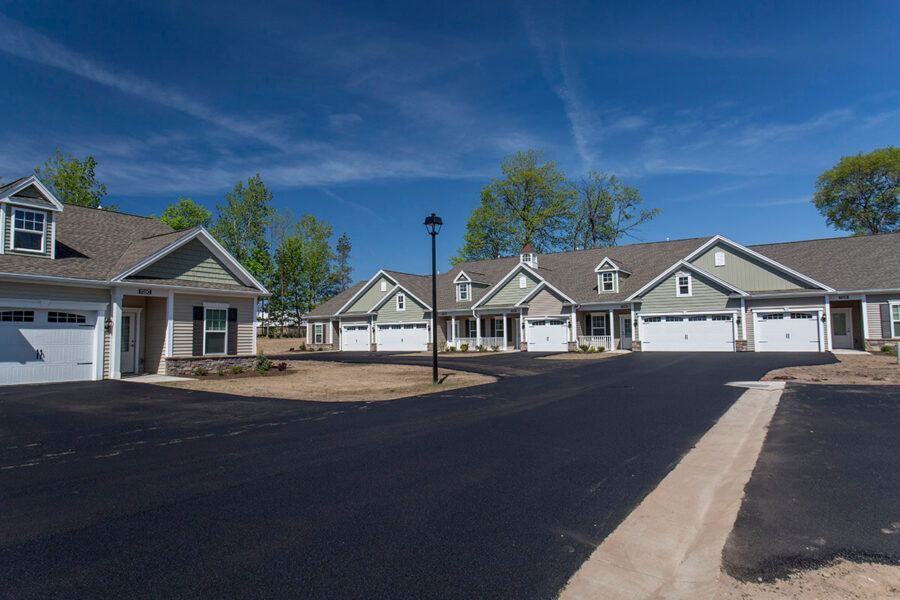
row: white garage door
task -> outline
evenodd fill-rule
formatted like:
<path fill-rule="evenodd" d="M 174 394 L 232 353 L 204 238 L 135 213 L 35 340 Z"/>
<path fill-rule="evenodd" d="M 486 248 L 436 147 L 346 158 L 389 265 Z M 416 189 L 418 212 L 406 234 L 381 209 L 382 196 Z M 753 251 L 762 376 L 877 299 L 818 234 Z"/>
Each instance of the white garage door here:
<path fill-rule="evenodd" d="M 347 351 L 370 351 L 370 337 L 368 325 L 344 325 L 341 329 L 341 338 L 342 350 Z"/>
<path fill-rule="evenodd" d="M 639 333 L 642 351 L 734 351 L 734 337 L 733 314 L 716 314 L 714 315 L 681 315 L 642 317 Z"/>
<path fill-rule="evenodd" d="M 398 324 L 394 325 L 376 325 L 376 347 L 378 351 L 423 351 L 427 350 L 428 332 L 426 324 Z"/>
<path fill-rule="evenodd" d="M 788 351 L 799 352 L 812 351 L 816 352 L 821 351 L 819 335 L 819 313 L 814 311 L 796 312 L 757 312 L 755 320 L 755 332 L 758 351 Z"/>
<path fill-rule="evenodd" d="M 556 319 L 549 319 L 545 320 L 538 320 L 528 321 L 528 351 L 536 351 L 564 352 L 568 350 L 569 324 L 568 320 Z"/>
<path fill-rule="evenodd" d="M 92 379 L 95 355 L 95 339 L 96 311 L 56 311 L 0 308 L 0 385 L 70 381 Z"/>

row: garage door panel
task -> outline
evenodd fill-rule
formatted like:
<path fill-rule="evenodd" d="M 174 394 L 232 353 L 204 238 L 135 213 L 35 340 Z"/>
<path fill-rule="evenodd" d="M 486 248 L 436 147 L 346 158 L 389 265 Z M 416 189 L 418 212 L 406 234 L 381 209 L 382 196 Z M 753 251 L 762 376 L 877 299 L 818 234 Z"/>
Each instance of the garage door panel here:
<path fill-rule="evenodd" d="M 567 320 L 559 319 L 548 319 L 542 320 L 528 321 L 529 333 L 528 351 L 563 352 L 568 351 L 568 342 L 569 328 Z"/>
<path fill-rule="evenodd" d="M 378 351 L 423 351 L 427 349 L 428 337 L 428 332 L 426 324 L 395 324 L 391 325 L 376 325 L 376 347 Z"/>
<path fill-rule="evenodd" d="M 716 315 L 678 315 L 642 317 L 641 322 L 640 338 L 643 351 L 734 351 L 734 328 L 732 315 L 714 314 Z"/>
<path fill-rule="evenodd" d="M 816 311 L 796 311 L 792 312 L 761 312 L 756 314 L 755 321 L 755 330 L 757 349 L 761 351 L 800 352 L 821 351 L 819 324 L 820 313 Z"/>
<path fill-rule="evenodd" d="M 4 341 L 0 346 L 0 385 L 87 380 L 94 378 L 96 312 L 77 311 L 86 323 L 69 323 L 49 322 L 47 310 L 15 309 L 28 315 L 28 319 L 0 321 L 0 337 Z M 7 313 L 13 309 L 2 309 L 0 315 Z"/>
<path fill-rule="evenodd" d="M 370 351 L 370 330 L 368 325 L 355 325 L 353 326 L 343 326 L 341 334 L 342 344 L 342 350 L 347 351 Z"/>

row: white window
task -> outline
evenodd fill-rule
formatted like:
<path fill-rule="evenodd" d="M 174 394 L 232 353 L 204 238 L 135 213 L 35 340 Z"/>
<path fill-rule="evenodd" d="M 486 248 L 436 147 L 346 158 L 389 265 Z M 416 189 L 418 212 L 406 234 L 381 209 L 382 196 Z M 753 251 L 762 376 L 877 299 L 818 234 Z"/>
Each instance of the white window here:
<path fill-rule="evenodd" d="M 466 320 L 466 337 L 473 338 L 477 336 L 477 323 L 474 319 Z"/>
<path fill-rule="evenodd" d="M 387 289 L 387 282 L 384 280 L 383 279 L 380 283 L 380 291 L 385 292 Z"/>
<path fill-rule="evenodd" d="M 86 323 L 86 319 L 85 315 L 72 313 L 49 311 L 48 314 L 48 323 L 71 323 L 82 324 Z"/>
<path fill-rule="evenodd" d="M 679 273 L 676 276 L 676 296 L 681 297 L 692 296 L 692 278 L 689 274 Z"/>
<path fill-rule="evenodd" d="M 494 326 L 494 337 L 503 338 L 504 336 L 504 331 L 503 327 L 504 323 L 504 318 L 493 318 Z"/>
<path fill-rule="evenodd" d="M 459 283 L 457 287 L 458 287 L 458 301 L 467 301 L 469 298 L 469 284 L 465 283 Z"/>
<path fill-rule="evenodd" d="M 890 309 L 892 329 L 892 333 L 894 338 L 900 338 L 900 304 L 891 304 Z"/>
<path fill-rule="evenodd" d="M 591 315 L 591 330 L 590 335 L 595 336 L 606 335 L 608 334 L 607 327 L 607 321 L 605 315 Z"/>
<path fill-rule="evenodd" d="M 314 325 L 314 344 L 320 344 L 324 343 L 324 326 L 321 322 Z"/>
<path fill-rule="evenodd" d="M 405 295 L 401 293 L 396 296 L 396 307 L 397 311 L 405 311 Z"/>
<path fill-rule="evenodd" d="M 526 288 L 527 286 L 527 277 L 523 275 L 519 277 L 519 287 L 522 288 Z"/>
<path fill-rule="evenodd" d="M 724 266 L 725 264 L 725 253 L 721 251 L 717 251 L 714 256 L 715 258 L 715 266 Z"/>
<path fill-rule="evenodd" d="M 5 322 L 34 322 L 34 311 L 9 310 L 0 312 L 0 321 Z"/>
<path fill-rule="evenodd" d="M 45 245 L 44 241 L 46 225 L 45 213 L 22 209 L 15 209 L 13 221 L 13 235 L 12 248 L 15 250 L 22 250 L 32 252 L 43 252 Z"/>
<path fill-rule="evenodd" d="M 600 272 L 601 284 L 601 292 L 615 292 L 615 274 L 612 272 Z"/>
<path fill-rule="evenodd" d="M 206 308 L 204 320 L 204 355 L 219 354 L 226 354 L 227 322 L 227 308 Z"/>

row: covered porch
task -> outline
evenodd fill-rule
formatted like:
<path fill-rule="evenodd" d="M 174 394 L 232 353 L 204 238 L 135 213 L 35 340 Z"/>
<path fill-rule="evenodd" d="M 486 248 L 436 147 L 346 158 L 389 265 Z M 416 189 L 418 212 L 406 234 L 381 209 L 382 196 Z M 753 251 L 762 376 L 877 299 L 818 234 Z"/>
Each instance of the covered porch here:
<path fill-rule="evenodd" d="M 521 333 L 522 313 L 517 309 L 494 311 L 474 314 L 451 314 L 446 318 L 447 328 L 447 346 L 459 349 L 464 345 L 470 350 L 476 350 L 480 345 L 490 350 L 495 349 L 504 351 L 519 350 L 521 343 Z"/>
<path fill-rule="evenodd" d="M 632 344 L 632 313 L 629 307 L 599 307 L 592 310 L 579 310 L 576 317 L 577 331 L 577 348 L 589 348 L 609 350 L 631 350 Z"/>
<path fill-rule="evenodd" d="M 865 332 L 865 322 L 866 318 L 864 304 L 862 297 L 838 296 L 837 299 L 831 299 L 829 303 L 828 319 L 831 323 L 828 328 L 830 349 L 865 350 L 865 340 L 867 336 Z"/>

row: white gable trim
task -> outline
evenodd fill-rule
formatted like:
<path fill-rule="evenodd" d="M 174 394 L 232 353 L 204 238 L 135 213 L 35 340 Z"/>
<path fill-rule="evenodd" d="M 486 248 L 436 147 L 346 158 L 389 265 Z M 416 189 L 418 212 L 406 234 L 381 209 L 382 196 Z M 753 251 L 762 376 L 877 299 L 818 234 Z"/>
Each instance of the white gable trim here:
<path fill-rule="evenodd" d="M 619 271 L 631 275 L 631 272 L 618 266 L 617 264 L 608 257 L 604 257 L 604 259 L 595 267 L 594 271 L 598 273 L 604 271 Z"/>
<path fill-rule="evenodd" d="M 64 209 L 63 205 L 40 181 L 35 175 L 30 175 L 18 183 L 13 187 L 5 191 L 0 199 L 0 202 L 14 203 L 20 205 L 26 205 L 40 209 L 58 212 Z M 28 187 L 34 185 L 51 203 L 54 207 L 49 207 L 45 205 L 28 202 L 27 200 L 11 199 L 12 196 Z"/>
<path fill-rule="evenodd" d="M 624 302 L 632 301 L 640 297 L 644 293 L 654 288 L 659 284 L 667 277 L 679 269 L 687 269 L 721 286 L 731 290 L 742 296 L 750 296 L 750 294 L 694 265 L 683 259 L 677 262 L 625 299 Z"/>
<path fill-rule="evenodd" d="M 394 278 L 390 276 L 382 269 L 381 269 L 342 306 L 335 312 L 335 315 L 341 314 L 347 309 L 373 285 L 378 280 L 380 276 L 383 276 L 396 285 L 399 283 Z"/>
<path fill-rule="evenodd" d="M 472 280 L 465 271 L 461 270 L 458 275 L 454 278 L 453 283 L 471 282 Z"/>
<path fill-rule="evenodd" d="M 518 263 L 476 303 L 471 308 L 474 309 L 486 302 L 498 292 L 518 273 L 523 270 L 531 274 L 538 279 L 538 283 L 547 281 L 533 269 L 524 263 Z"/>
<path fill-rule="evenodd" d="M 745 253 L 769 265 L 809 284 L 827 291 L 836 291 L 831 287 L 826 285 L 784 265 L 762 254 L 720 235 L 716 235 L 684 258 L 685 261 L 690 261 L 697 257 L 712 246 L 719 242 L 731 247 L 739 252 Z"/>
<path fill-rule="evenodd" d="M 427 310 L 431 310 L 430 305 L 423 301 L 402 285 L 398 283 L 367 312 L 374 313 L 399 291 L 403 292 L 407 298 L 412 298 Z"/>
<path fill-rule="evenodd" d="M 266 295 L 270 292 L 259 282 L 215 240 L 207 230 L 201 226 L 197 228 L 192 232 L 182 237 L 121 273 L 111 278 L 110 282 L 121 282 L 126 278 L 157 262 L 192 240 L 197 239 L 243 282 L 258 289 Z"/>
<path fill-rule="evenodd" d="M 575 301 L 563 292 L 545 280 L 540 283 L 528 294 L 513 306 L 518 307 L 528 302 L 545 289 L 548 289 L 560 296 L 561 296 L 566 303 L 575 304 Z"/>

